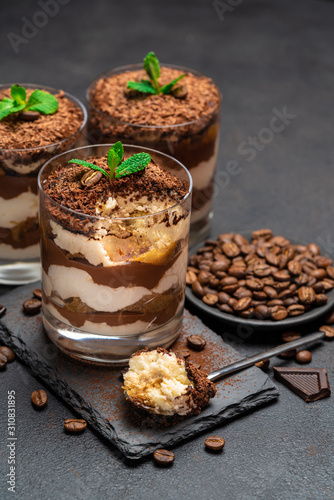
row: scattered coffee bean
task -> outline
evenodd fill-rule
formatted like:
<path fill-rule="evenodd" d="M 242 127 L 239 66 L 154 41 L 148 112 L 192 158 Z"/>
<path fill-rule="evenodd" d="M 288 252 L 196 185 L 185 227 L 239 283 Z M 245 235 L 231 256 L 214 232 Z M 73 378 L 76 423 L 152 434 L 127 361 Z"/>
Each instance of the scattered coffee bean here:
<path fill-rule="evenodd" d="M 324 325 L 319 328 L 319 331 L 321 331 L 325 332 L 325 338 L 328 340 L 333 340 L 334 338 L 334 328 L 328 325 Z"/>
<path fill-rule="evenodd" d="M 7 362 L 9 363 L 15 360 L 16 357 L 14 352 L 9 348 L 5 346 L 1 346 L 3 347 L 0 347 L 0 353 L 6 357 L 7 358 Z"/>
<path fill-rule="evenodd" d="M 0 370 L 5 368 L 7 364 L 7 358 L 4 354 L 0 353 Z"/>
<path fill-rule="evenodd" d="M 293 331 L 287 331 L 283 333 L 282 334 L 282 341 L 285 342 L 289 342 L 300 339 L 302 335 L 297 332 Z"/>
<path fill-rule="evenodd" d="M 265 371 L 269 368 L 270 362 L 270 360 L 268 359 L 264 360 L 263 360 L 257 363 L 255 363 L 255 367 L 256 366 L 264 371 Z"/>
<path fill-rule="evenodd" d="M 211 306 L 216 304 L 218 301 L 218 295 L 212 294 L 213 293 L 204 295 L 202 299 L 204 303 Z"/>
<path fill-rule="evenodd" d="M 291 350 L 287 351 L 283 353 L 279 354 L 279 357 L 284 359 L 287 358 L 292 358 L 296 356 L 297 352 L 296 348 Z"/>
<path fill-rule="evenodd" d="M 0 305 L 0 319 L 6 312 L 6 307 L 2 305 Z"/>
<path fill-rule="evenodd" d="M 85 430 L 87 426 L 87 422 L 83 419 L 79 419 L 69 418 L 64 421 L 64 427 L 67 432 L 72 433 L 79 433 Z"/>
<path fill-rule="evenodd" d="M 34 289 L 33 292 L 33 296 L 38 299 L 41 300 L 42 300 L 42 290 L 40 289 Z"/>
<path fill-rule="evenodd" d="M 45 407 L 47 403 L 47 399 L 48 400 L 46 392 L 43 390 L 35 390 L 31 395 L 31 400 L 34 406 L 37 408 L 41 409 Z"/>
<path fill-rule="evenodd" d="M 41 309 L 42 303 L 39 299 L 35 298 L 34 299 L 30 299 L 26 300 L 23 304 L 23 310 L 25 314 L 30 315 L 35 315 L 39 313 Z"/>
<path fill-rule="evenodd" d="M 175 457 L 174 453 L 168 450 L 162 449 L 157 449 L 153 454 L 153 458 L 156 463 L 161 466 L 169 466 L 174 462 L 175 458 Z"/>
<path fill-rule="evenodd" d="M 205 294 L 203 288 L 197 280 L 196 281 L 192 283 L 192 290 L 195 296 L 199 297 L 197 298 L 202 298 Z"/>
<path fill-rule="evenodd" d="M 196 351 L 200 351 L 204 349 L 206 345 L 206 341 L 201 337 L 196 335 L 189 335 L 191 336 L 187 337 L 187 345 L 192 349 Z"/>
<path fill-rule="evenodd" d="M 179 355 L 179 356 L 184 358 L 185 359 L 189 358 L 190 357 L 190 353 L 189 351 L 185 349 L 186 350 L 180 350 L 175 353 Z"/>
<path fill-rule="evenodd" d="M 204 443 L 206 448 L 207 449 L 211 451 L 218 452 L 222 450 L 225 444 L 225 440 L 219 436 L 214 435 L 207 438 L 206 439 Z"/>
<path fill-rule="evenodd" d="M 100 181 L 102 177 L 102 173 L 100 171 L 90 170 L 83 175 L 81 179 L 81 185 L 85 187 L 89 187 L 96 184 Z"/>
<path fill-rule="evenodd" d="M 294 317 L 294 316 L 298 316 L 304 313 L 305 311 L 305 307 L 301 304 L 294 304 L 290 306 L 288 306 L 287 311 L 288 311 L 288 315 Z"/>
<path fill-rule="evenodd" d="M 306 350 L 302 350 L 297 353 L 295 358 L 297 363 L 302 364 L 307 364 L 311 362 L 312 360 L 312 355 L 310 351 Z"/>
<path fill-rule="evenodd" d="M 270 313 L 271 318 L 276 321 L 280 321 L 284 319 L 288 316 L 288 312 L 286 308 L 284 306 L 280 305 L 276 305 L 271 308 Z"/>
<path fill-rule="evenodd" d="M 35 111 L 23 111 L 25 112 L 21 112 L 18 117 L 19 119 L 28 122 L 34 121 L 36 120 L 41 116 L 39 112 Z"/>

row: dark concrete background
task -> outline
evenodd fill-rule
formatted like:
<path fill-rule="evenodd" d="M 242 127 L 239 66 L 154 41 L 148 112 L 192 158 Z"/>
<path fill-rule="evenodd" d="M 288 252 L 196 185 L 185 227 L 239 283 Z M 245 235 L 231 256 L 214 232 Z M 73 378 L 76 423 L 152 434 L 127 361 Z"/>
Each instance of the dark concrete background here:
<path fill-rule="evenodd" d="M 1 1 L 0 37 L 0 73 L 2 82 L 32 82 L 63 88 L 84 100 L 86 86 L 99 73 L 115 66 L 140 61 L 149 50 L 155 50 L 161 61 L 188 66 L 212 77 L 223 91 L 223 99 L 219 172 L 212 235 L 229 230 L 240 231 L 269 226 L 276 232 L 295 238 L 319 243 L 328 254 L 334 256 L 334 185 L 332 171 L 334 62 L 333 57 L 334 29 L 334 6 L 332 2 L 309 0 L 222 0 L 220 17 L 211 1 L 125 1 L 120 2 L 63 0 L 58 12 L 25 43 L 18 43 L 16 54 L 7 33 L 25 36 L 23 31 L 26 20 L 44 23 L 45 17 L 37 17 L 42 5 L 36 1 Z M 223 455 L 213 456 L 204 451 L 203 442 L 208 433 L 175 449 L 176 461 L 170 470 L 160 470 L 148 459 L 136 465 L 127 462 L 90 430 L 78 437 L 63 434 L 62 421 L 73 413 L 51 393 L 48 408 L 38 414 L 30 405 L 30 393 L 43 385 L 33 378 L 25 367 L 16 362 L 1 373 L 0 394 L 0 498 L 11 498 L 5 482 L 8 470 L 6 443 L 6 403 L 8 390 L 15 390 L 17 402 L 17 499 L 155 499 L 159 498 L 244 499 L 334 499 L 332 448 L 333 408 L 332 398 L 308 405 L 280 384 L 280 401 L 230 423 L 215 431 L 227 440 Z M 233 332 L 226 326 L 204 319 L 244 354 L 255 352 L 277 341 L 277 337 L 258 338 L 243 331 Z M 314 350 L 313 366 L 326 367 L 334 387 L 333 364 L 334 344 L 328 344 Z M 275 115 L 283 112 L 285 106 L 289 117 L 282 131 L 270 132 L 270 126 L 278 126 Z M 249 142 L 255 138 L 258 150 L 249 152 Z"/>

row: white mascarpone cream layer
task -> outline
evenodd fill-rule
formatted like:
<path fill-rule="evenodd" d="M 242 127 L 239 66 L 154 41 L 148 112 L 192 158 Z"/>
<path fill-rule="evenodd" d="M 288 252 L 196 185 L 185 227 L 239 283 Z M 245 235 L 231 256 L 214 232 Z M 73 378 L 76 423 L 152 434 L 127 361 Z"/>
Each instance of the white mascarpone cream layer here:
<path fill-rule="evenodd" d="M 10 260 L 14 260 L 21 259 L 23 260 L 39 258 L 40 254 L 40 249 L 39 244 L 35 244 L 24 248 L 18 248 L 16 249 L 11 246 L 6 244 L 0 243 L 0 259 Z"/>
<path fill-rule="evenodd" d="M 210 159 L 201 162 L 190 170 L 191 175 L 193 180 L 194 189 L 202 190 L 209 185 L 215 173 L 218 152 L 219 142 L 219 137 L 217 137 L 215 144 L 214 152 Z"/>
<path fill-rule="evenodd" d="M 145 296 L 154 293 L 162 293 L 173 286 L 177 286 L 184 281 L 184 276 L 186 268 L 186 264 L 187 254 L 185 249 L 173 265 L 166 272 L 156 286 L 151 290 L 141 286 L 113 288 L 95 283 L 89 274 L 83 270 L 56 265 L 49 266 L 48 274 L 43 273 L 43 288 L 47 296 L 51 297 L 55 295 L 64 300 L 74 297 L 78 297 L 84 303 L 96 311 L 101 312 L 108 312 L 112 313 L 135 304 Z"/>
<path fill-rule="evenodd" d="M 38 210 L 38 195 L 31 192 L 25 192 L 14 198 L 6 199 L 0 197 L 0 227 L 7 228 L 9 229 L 15 227 L 19 223 L 25 221 L 29 217 L 36 217 Z"/>

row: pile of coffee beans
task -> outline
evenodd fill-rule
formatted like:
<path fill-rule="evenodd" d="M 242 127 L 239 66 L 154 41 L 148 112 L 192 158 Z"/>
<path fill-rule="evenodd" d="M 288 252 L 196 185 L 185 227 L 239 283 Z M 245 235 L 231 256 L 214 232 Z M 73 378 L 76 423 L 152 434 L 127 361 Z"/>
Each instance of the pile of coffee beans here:
<path fill-rule="evenodd" d="M 320 255 L 320 248 L 314 243 L 304 245 L 292 244 L 284 236 L 274 236 L 270 229 L 261 229 L 253 232 L 249 242 L 242 234 L 228 233 L 219 235 L 217 240 L 206 240 L 205 245 L 190 257 L 186 280 L 187 285 L 191 286 L 193 293 L 206 304 L 216 308 L 225 313 L 249 319 L 281 321 L 288 317 L 297 317 L 312 308 L 326 304 L 328 299 L 326 292 L 334 288 L 334 271 L 333 262 L 330 258 Z"/>

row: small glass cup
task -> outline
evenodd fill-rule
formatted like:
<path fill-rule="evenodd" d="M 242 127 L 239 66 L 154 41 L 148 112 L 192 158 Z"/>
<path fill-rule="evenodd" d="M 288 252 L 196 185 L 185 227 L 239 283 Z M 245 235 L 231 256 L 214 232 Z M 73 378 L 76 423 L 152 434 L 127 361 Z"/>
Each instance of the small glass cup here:
<path fill-rule="evenodd" d="M 120 140 L 129 144 L 135 144 L 161 151 L 172 156 L 180 161 L 190 171 L 193 181 L 192 208 L 190 231 L 190 247 L 206 237 L 209 233 L 213 214 L 212 208 L 213 202 L 214 182 L 218 153 L 221 94 L 216 86 L 220 99 L 218 106 L 204 116 L 194 121 L 171 125 L 154 126 L 129 123 L 115 118 L 109 114 L 98 109 L 94 105 L 92 99 L 97 82 L 102 79 L 128 71 L 142 70 L 142 64 L 134 64 L 117 68 L 97 76 L 90 84 L 87 91 L 88 108 L 89 112 L 88 130 L 89 142 L 94 143 L 113 143 Z M 164 64 L 163 66 L 179 70 L 183 73 L 191 73 L 202 79 L 203 75 L 193 70 L 183 67 Z"/>
<path fill-rule="evenodd" d="M 82 113 L 82 122 L 79 129 L 72 135 L 58 142 L 43 146 L 26 149 L 5 149 L 0 147 L 0 284 L 9 285 L 18 285 L 30 283 L 39 280 L 41 276 L 40 267 L 40 252 L 39 243 L 40 237 L 38 223 L 38 195 L 37 176 L 42 166 L 50 159 L 66 150 L 86 144 L 86 133 L 87 113 L 85 108 L 80 101 L 68 93 L 63 93 L 65 97 L 80 109 Z M 57 94 L 59 90 L 44 86 L 32 84 L 20 84 L 26 88 L 40 89 L 45 90 L 52 94 Z M 10 88 L 13 84 L 0 84 L 0 91 Z"/>
<path fill-rule="evenodd" d="M 95 145 L 76 149 L 59 155 L 48 162 L 39 175 L 43 308 L 43 322 L 49 338 L 65 353 L 89 361 L 109 363 L 121 363 L 128 359 L 133 352 L 145 347 L 169 347 L 178 336 L 182 325 L 189 232 L 192 181 L 189 173 L 182 164 L 170 156 L 150 149 L 128 145 L 124 146 L 125 153 L 130 155 L 143 151 L 147 151 L 160 167 L 186 183 L 187 193 L 178 203 L 166 210 L 152 214 L 123 218 L 111 218 L 88 215 L 60 206 L 43 191 L 43 184 L 48 177 L 61 164 L 66 164 L 71 158 L 86 159 L 90 156 L 101 157 L 109 151 L 111 145 Z"/>

